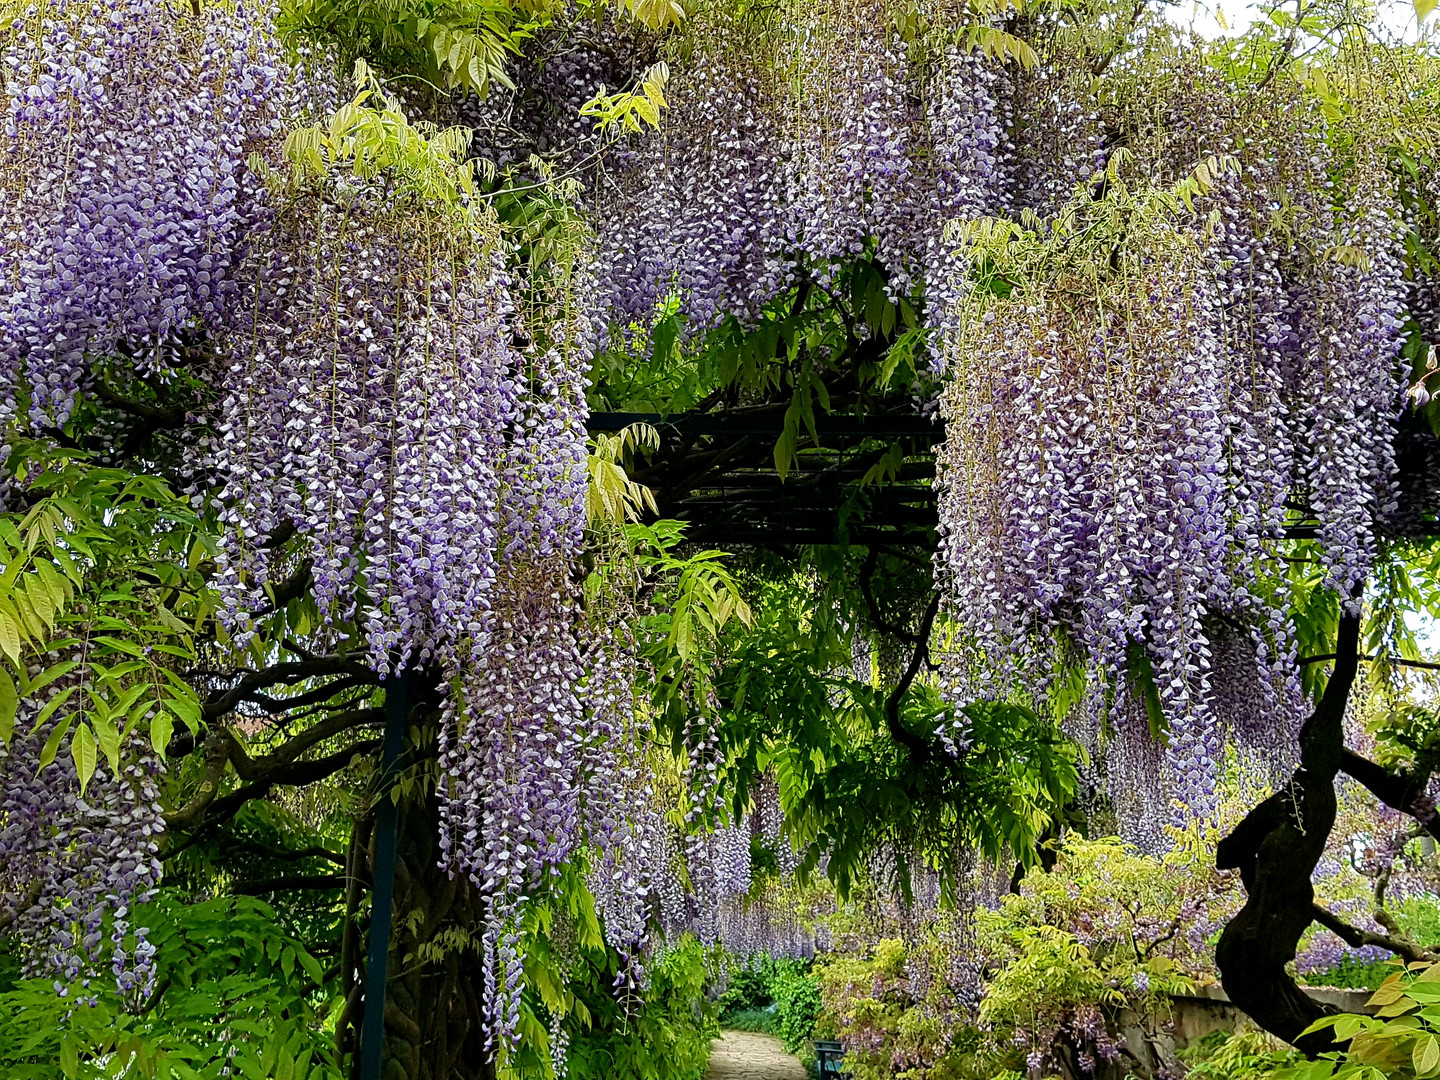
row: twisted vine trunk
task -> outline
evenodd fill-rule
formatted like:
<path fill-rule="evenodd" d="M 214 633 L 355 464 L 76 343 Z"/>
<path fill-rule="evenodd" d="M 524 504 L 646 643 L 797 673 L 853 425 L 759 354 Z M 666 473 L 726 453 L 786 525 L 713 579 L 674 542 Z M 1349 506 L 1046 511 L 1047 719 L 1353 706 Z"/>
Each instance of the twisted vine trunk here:
<path fill-rule="evenodd" d="M 1314 898 L 1311 876 L 1323 852 L 1336 816 L 1335 780 L 1344 759 L 1343 718 L 1358 665 L 1360 618 L 1342 613 L 1338 630 L 1335 668 L 1322 696 L 1300 733 L 1300 761 L 1288 785 L 1261 803 L 1218 845 L 1216 864 L 1219 869 L 1239 869 L 1247 894 L 1247 902 L 1225 928 L 1215 950 L 1223 988 L 1234 1003 L 1264 1029 L 1311 1055 L 1335 1048 L 1327 1032 L 1301 1036 L 1310 1023 L 1336 1011 L 1305 994 L 1285 968 L 1294 959 L 1299 940 L 1313 920 Z"/>
<path fill-rule="evenodd" d="M 403 800 L 398 806 L 398 838 L 385 1012 L 385 1034 L 382 1071 L 383 1080 L 494 1080 L 494 1070 L 485 1045 L 480 951 L 484 909 L 479 894 L 465 875 L 450 876 L 440 865 L 438 797 L 431 791 Z M 342 949 L 346 1002 L 337 1030 L 341 1049 L 352 1061 L 352 1076 L 358 1077 L 360 1033 L 365 981 L 363 960 L 367 936 L 355 915 L 367 904 L 362 883 L 352 880 Z M 362 863 L 372 875 L 375 856 L 374 815 L 357 821 L 351 847 L 351 864 Z"/>

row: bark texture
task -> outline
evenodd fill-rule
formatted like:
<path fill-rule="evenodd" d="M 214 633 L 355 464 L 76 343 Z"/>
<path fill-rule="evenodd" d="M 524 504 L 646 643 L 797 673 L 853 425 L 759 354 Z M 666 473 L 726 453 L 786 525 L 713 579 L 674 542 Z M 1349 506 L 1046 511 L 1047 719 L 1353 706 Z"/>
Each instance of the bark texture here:
<path fill-rule="evenodd" d="M 1261 1027 L 1311 1055 L 1335 1048 L 1327 1032 L 1301 1037 L 1301 1032 L 1317 1019 L 1336 1011 L 1305 994 L 1285 969 L 1314 916 L 1314 894 L 1310 879 L 1327 841 L 1336 816 L 1335 780 L 1344 760 L 1343 718 L 1358 664 L 1359 618 L 1342 614 L 1337 639 L 1335 669 L 1318 704 L 1300 732 L 1300 761 L 1288 785 L 1257 806 L 1217 847 L 1217 867 L 1240 870 L 1248 900 L 1221 935 L 1215 954 L 1223 987 L 1230 998 Z"/>
<path fill-rule="evenodd" d="M 493 1066 L 487 1059 L 483 1023 L 479 946 L 483 925 L 481 896 L 464 876 L 451 877 L 439 866 L 438 805 L 432 793 L 421 799 L 400 804 L 394 903 L 385 1013 L 383 1080 L 493 1080 Z M 346 953 L 359 961 L 347 965 L 348 982 L 341 1044 L 352 1062 L 352 1075 L 357 1077 L 364 986 L 363 955 L 368 936 L 359 926 L 346 937 Z M 374 866 L 373 830 L 363 821 L 356 832 L 368 842 L 367 864 Z"/>

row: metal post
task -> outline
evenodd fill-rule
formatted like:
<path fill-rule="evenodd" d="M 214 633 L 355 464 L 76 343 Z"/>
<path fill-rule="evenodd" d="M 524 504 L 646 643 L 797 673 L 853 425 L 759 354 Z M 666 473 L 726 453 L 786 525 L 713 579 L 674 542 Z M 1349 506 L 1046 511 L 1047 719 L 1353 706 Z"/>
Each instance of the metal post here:
<path fill-rule="evenodd" d="M 361 1080 L 380 1080 L 384 1037 L 384 1013 L 390 932 L 391 928 L 398 825 L 396 804 L 391 792 L 405 735 L 408 711 L 403 676 L 385 679 L 385 724 L 375 834 L 376 853 L 373 874 L 372 904 L 361 1038 Z"/>

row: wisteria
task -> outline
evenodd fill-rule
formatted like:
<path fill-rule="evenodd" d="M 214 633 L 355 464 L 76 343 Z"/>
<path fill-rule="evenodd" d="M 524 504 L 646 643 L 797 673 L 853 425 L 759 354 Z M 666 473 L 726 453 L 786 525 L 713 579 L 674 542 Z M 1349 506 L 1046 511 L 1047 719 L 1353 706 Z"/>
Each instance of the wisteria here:
<path fill-rule="evenodd" d="M 234 274 L 251 230 L 265 218 L 263 191 L 246 172 L 246 150 L 275 139 L 296 100 L 283 93 L 281 63 L 266 20 L 245 7 L 217 6 L 177 14 L 162 5 L 139 0 L 128 4 L 38 3 L 17 10 L 0 47 L 5 121 L 0 168 L 0 421 L 13 436 L 64 423 L 92 378 L 91 363 L 125 347 L 141 372 L 164 371 L 166 345 L 225 318 L 240 288 Z M 49 729 L 24 727 L 3 755 L 3 849 L 13 888 L 5 889 L 8 912 L 27 931 L 50 926 L 49 964 L 62 986 L 90 976 L 106 954 L 122 991 L 147 986 L 149 946 L 140 927 L 133 955 L 127 954 L 128 911 L 159 883 L 157 760 L 127 745 L 117 774 L 103 765 L 83 794 L 70 754 L 38 768 Z M 21 724 L 45 703 L 27 701 Z M 102 922 L 109 916 L 113 941 L 102 941 Z"/>
<path fill-rule="evenodd" d="M 1099 34 L 1037 8 L 828 0 L 743 17 L 708 7 L 646 22 L 637 4 L 519 9 L 489 98 L 450 99 L 391 56 L 354 64 L 353 89 L 291 41 L 284 12 L 237 2 L 37 0 L 4 10 L 0 245 L 0 446 L 130 478 L 156 516 L 117 618 L 108 552 L 85 546 L 78 500 L 27 520 L 46 490 L 26 463 L 6 476 L 0 626 L 0 932 L 21 934 L 23 962 L 69 1000 L 111 991 L 138 1010 L 155 990 L 154 949 L 133 911 L 156 895 L 168 819 L 179 852 L 224 848 L 244 806 L 298 783 L 344 788 L 352 843 L 279 852 L 346 866 L 344 875 L 284 879 L 344 893 L 343 1023 L 358 1032 L 363 925 L 392 926 L 395 956 L 467 951 L 464 1020 L 496 1068 L 513 1070 L 524 1042 L 547 1042 L 556 1077 L 581 1030 L 578 968 L 538 992 L 549 919 L 600 926 L 607 1010 L 633 1019 L 668 948 L 809 959 L 835 945 L 878 966 L 837 996 L 893 995 L 939 1035 L 929 1048 L 893 1041 L 864 1010 L 836 1010 L 852 1052 L 889 1052 L 892 1070 L 929 1068 L 1000 994 L 1025 932 L 1064 909 L 1066 946 L 1102 957 L 1110 999 L 1144 1007 L 1167 989 L 1156 949 L 1195 965 L 1227 913 L 1229 879 L 1154 873 L 1222 817 L 1232 749 L 1247 785 L 1275 787 L 1292 767 L 1307 704 L 1300 673 L 1353 654 L 1299 655 L 1329 613 L 1294 612 L 1297 595 L 1331 595 L 1351 628 L 1390 533 L 1434 509 L 1434 491 L 1403 508 L 1393 448 L 1407 384 L 1417 408 L 1434 392 L 1400 358 L 1433 352 L 1438 300 L 1417 240 L 1435 221 L 1397 194 L 1396 154 L 1353 137 L 1355 120 L 1285 68 L 1247 83 L 1138 13 Z M 805 629 L 728 624 L 680 571 L 693 551 L 643 514 L 596 520 L 589 402 L 635 397 L 657 411 L 746 409 L 761 422 L 847 410 L 877 493 L 893 480 L 938 501 L 939 553 L 908 565 L 903 626 L 862 586 L 869 622 L 846 580 L 854 552 L 814 556 Z M 975 834 L 1016 806 L 961 807 L 984 704 L 1083 744 L 1086 792 L 1047 779 L 985 849 L 1008 866 L 978 866 Z M 409 955 L 418 906 L 386 923 L 361 895 L 390 797 L 435 844 L 421 860 L 467 912 Z M 1427 886 L 1407 853 L 1434 816 L 1435 789 L 1413 786 L 1349 834 L 1316 876 L 1399 896 Z M 1017 1065 L 1097 1073 L 1119 1050 L 1093 1001 L 1063 1000 L 1039 1018 L 984 1023 Z M 1096 855 L 1162 897 L 1163 918 L 1025 875 L 1034 860 L 1068 857 L 1074 804 L 1108 815 L 1129 843 Z M 933 487 L 912 443 L 900 465 L 863 424 L 880 399 L 945 421 Z M 645 122 L 596 122 L 595 101 L 630 92 L 640 72 L 666 72 Z M 366 767 L 393 719 L 407 721 L 400 782 Z M 42 542 L 67 572 L 51 592 L 17 584 Z M 817 672 L 764 637 L 803 637 L 829 619 Z M 906 812 L 852 829 L 832 789 Z M 658 477 L 711 435 L 624 464 Z M 607 384 L 606 365 L 632 367 L 654 346 L 642 393 Z M 744 587 L 773 573 L 763 557 L 735 543 Z M 1334 963 L 1338 941 L 1316 934 L 1298 966 Z M 400 685 L 418 688 L 404 717 L 381 708 Z M 1369 933 L 1365 898 L 1331 905 Z M 724 488 L 722 449 L 693 482 Z M 811 695 L 755 702 L 787 677 Z M 93 434 L 134 425 L 123 452 Z M 428 53 L 428 18 L 403 24 Z M 40 679 L 46 646 L 70 658 Z M 104 640 L 113 669 L 82 652 Z M 783 714 L 798 699 L 826 718 Z"/>
<path fill-rule="evenodd" d="M 164 828 L 160 804 L 159 763 L 134 739 L 117 772 L 102 762 L 83 789 L 72 756 L 63 753 L 41 767 L 45 729 L 34 730 L 40 701 L 22 708 L 17 732 L 7 747 L 0 747 L 0 923 L 42 945 L 29 956 L 31 970 L 54 978 L 57 993 L 85 996 L 102 971 L 102 960 L 122 993 L 149 994 L 154 978 L 146 927 L 130 925 L 130 908 L 147 901 L 161 881 L 158 844 Z M 61 680 L 74 691 L 94 676 L 77 649 L 74 669 Z"/>
<path fill-rule="evenodd" d="M 135 0 L 121 5 L 41 2 L 23 9 L 4 39 L 5 149 L 0 161 L 0 275 L 6 296 L 0 302 L 0 362 L 5 388 L 0 418 L 41 426 L 65 421 L 94 358 L 106 356 L 122 342 L 141 360 L 179 334 L 221 322 L 239 287 L 233 271 L 264 211 L 259 186 L 246 174 L 245 153 L 281 133 L 285 106 L 278 53 L 259 9 L 213 5 L 174 15 L 162 4 Z"/>
<path fill-rule="evenodd" d="M 949 430 L 942 463 L 940 583 L 966 633 L 950 662 L 961 693 L 1044 696 L 1078 647 L 1088 671 L 1091 714 L 1105 692 L 1126 700 L 1152 692 L 1168 731 L 1163 778 L 1146 765 L 1147 783 L 1136 787 L 1150 720 L 1132 710 L 1099 717 L 1117 757 L 1110 767 L 1112 796 L 1123 803 L 1140 790 L 1151 803 L 1124 814 L 1138 823 L 1167 812 L 1167 791 L 1192 811 L 1212 814 L 1226 731 L 1263 753 L 1290 743 L 1300 709 L 1294 646 L 1281 615 L 1287 584 L 1277 542 L 1297 519 L 1288 499 L 1306 491 L 1328 582 L 1348 597 L 1374 559 L 1376 531 L 1395 504 L 1390 439 L 1400 406 L 1398 210 L 1379 201 L 1365 166 L 1358 170 L 1349 218 L 1339 222 L 1317 209 L 1307 224 L 1317 238 L 1309 247 L 1265 229 L 1253 205 L 1265 197 L 1248 155 L 1227 158 L 1213 151 L 1242 151 L 1247 140 L 1235 131 L 1198 164 L 1200 180 L 1161 172 L 1141 182 L 1201 185 L 1215 211 L 1208 220 L 1167 209 L 1113 180 L 1110 199 L 1124 209 L 1132 235 L 1110 243 L 1107 268 L 1083 265 L 1037 232 L 1029 255 L 991 246 L 983 226 L 969 234 L 1022 285 L 1006 298 L 978 289 L 960 300 L 947 347 L 950 381 L 942 399 Z M 1327 152 L 1322 129 L 1302 127 L 1297 157 L 1319 203 L 1328 180 L 1314 178 L 1316 156 Z M 1236 679 L 1266 707 L 1239 709 Z"/>

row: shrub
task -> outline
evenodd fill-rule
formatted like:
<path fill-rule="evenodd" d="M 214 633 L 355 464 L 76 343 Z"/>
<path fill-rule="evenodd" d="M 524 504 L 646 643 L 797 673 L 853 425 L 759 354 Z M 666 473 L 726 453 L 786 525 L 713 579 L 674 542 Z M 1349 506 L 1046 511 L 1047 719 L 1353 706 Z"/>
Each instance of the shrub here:
<path fill-rule="evenodd" d="M 772 1035 L 777 1035 L 779 1030 L 779 1016 L 772 1003 L 772 1007 L 757 1009 L 747 1009 L 727 1014 L 722 1021 L 722 1026 L 728 1029 Z"/>
<path fill-rule="evenodd" d="M 1340 1014 L 1323 1018 L 1306 1028 L 1306 1033 L 1330 1031 L 1336 1041 L 1346 1043 L 1345 1050 L 1321 1055 L 1315 1060 L 1287 1067 L 1277 1072 L 1277 1080 L 1423 1080 L 1440 1075 L 1440 963 L 1413 963 L 1390 974 L 1367 1002 L 1378 1010 L 1376 1015 Z"/>
<path fill-rule="evenodd" d="M 778 1018 L 777 1033 L 790 1053 L 799 1053 L 813 1037 L 822 1006 L 819 983 L 813 975 L 790 973 L 776 979 L 772 987 Z"/>
<path fill-rule="evenodd" d="M 1177 1053 L 1177 1057 L 1188 1066 L 1187 1080 L 1272 1080 L 1277 1070 L 1303 1059 L 1293 1048 L 1266 1033 L 1250 1028 L 1243 1028 L 1235 1032 L 1221 1031 L 1213 1032 Z"/>
<path fill-rule="evenodd" d="M 1034 1076 L 1087 1075 L 1125 1052 L 1110 1031 L 1110 1012 L 1125 1006 L 1135 1011 L 1148 1029 L 1166 1020 L 1168 995 L 1190 989 L 1196 976 L 1210 973 L 1208 939 L 1226 914 L 1233 882 L 1215 876 L 1208 841 L 1194 830 L 1174 835 L 1174 846 L 1163 858 L 1147 857 L 1119 841 L 1067 837 L 1049 873 L 1032 873 L 993 910 L 976 910 L 971 923 L 961 911 L 932 912 L 905 942 L 892 937 L 867 947 L 868 924 L 863 905 L 836 919 L 837 940 L 849 940 L 846 950 L 818 967 L 825 1009 L 820 1023 L 847 1043 L 849 1068 L 860 1080 L 943 1080 L 1022 1072 Z"/>
<path fill-rule="evenodd" d="M 722 1025 L 729 1026 L 729 1016 L 742 1012 L 767 1008 L 776 1001 L 774 989 L 777 982 L 789 977 L 808 975 L 811 969 L 811 961 L 785 958 L 775 958 L 762 953 L 743 959 L 728 957 L 726 988 L 719 998 Z"/>
<path fill-rule="evenodd" d="M 0 996 L 0 1076 L 13 1080 L 95 1080 L 134 1075 L 152 1075 L 163 1062 L 163 1074 L 211 1080 L 226 1076 L 286 1076 L 296 1080 L 340 1080 L 320 1007 L 326 975 L 302 944 L 279 929 L 274 910 L 258 900 L 238 896 L 189 905 L 163 891 L 154 902 L 136 907 L 133 922 L 150 927 L 149 940 L 154 947 L 155 986 L 145 999 L 121 995 L 112 980 L 94 981 L 90 1001 L 60 996 L 49 979 L 20 979 Z"/>
<path fill-rule="evenodd" d="M 577 989 L 591 1020 L 591 1028 L 573 1036 L 568 1057 L 568 1071 L 573 1080 L 700 1080 L 708 1063 L 710 1042 L 719 1034 L 715 1006 L 706 1000 L 707 967 L 703 948 L 689 935 L 678 946 L 655 958 L 650 969 L 650 987 L 643 1004 L 633 1016 L 625 1016 L 615 1007 L 609 974 Z"/>

